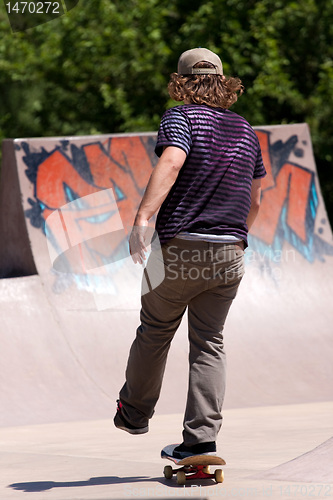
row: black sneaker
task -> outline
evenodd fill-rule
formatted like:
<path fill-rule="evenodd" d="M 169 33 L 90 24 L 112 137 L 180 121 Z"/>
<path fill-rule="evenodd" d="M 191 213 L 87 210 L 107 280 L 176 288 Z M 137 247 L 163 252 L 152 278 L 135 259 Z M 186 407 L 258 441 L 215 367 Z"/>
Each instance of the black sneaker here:
<path fill-rule="evenodd" d="M 216 442 L 205 442 L 190 446 L 187 446 L 183 443 L 175 447 L 172 452 L 172 456 L 175 458 L 180 459 L 195 455 L 216 455 Z"/>
<path fill-rule="evenodd" d="M 117 412 L 114 418 L 114 425 L 118 428 L 122 430 L 126 431 L 131 434 L 142 434 L 147 433 L 149 429 L 148 425 L 144 427 L 136 427 L 129 423 L 125 418 L 122 413 L 122 404 L 119 399 L 118 401 L 117 399 Z"/>
<path fill-rule="evenodd" d="M 196 444 L 192 446 L 187 446 L 183 443 L 178 445 L 174 444 L 171 444 L 162 449 L 161 456 L 163 459 L 168 457 L 175 458 L 180 461 L 182 458 L 193 457 L 193 455 L 216 455 L 216 445 L 215 441 L 208 441 L 210 442 Z"/>

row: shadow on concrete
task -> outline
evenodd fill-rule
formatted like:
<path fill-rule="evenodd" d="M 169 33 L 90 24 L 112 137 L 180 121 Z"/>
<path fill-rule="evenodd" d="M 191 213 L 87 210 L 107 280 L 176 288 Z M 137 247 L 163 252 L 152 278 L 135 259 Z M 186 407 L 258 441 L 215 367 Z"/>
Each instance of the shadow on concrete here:
<path fill-rule="evenodd" d="M 180 488 L 184 489 L 189 487 L 200 486 L 199 482 L 195 480 L 191 481 L 184 485 L 178 485 L 176 481 L 165 480 L 164 478 L 160 477 L 155 478 L 145 476 L 129 477 L 107 476 L 103 477 L 93 477 L 88 480 L 56 482 L 54 481 L 40 481 L 17 483 L 13 483 L 7 487 L 17 491 L 21 491 L 29 493 L 36 492 L 42 492 L 56 488 L 63 488 L 80 487 L 104 485 L 127 484 L 145 482 L 159 483 L 163 486 L 167 487 Z M 214 481 L 209 479 L 205 481 L 205 486 L 212 486 L 217 484 Z"/>
<path fill-rule="evenodd" d="M 123 478 L 115 476 L 107 476 L 103 477 L 93 477 L 88 480 L 74 481 L 54 482 L 56 481 L 39 481 L 18 483 L 14 483 L 8 486 L 10 488 L 21 491 L 28 492 L 41 492 L 57 488 L 82 487 L 90 486 L 105 485 L 145 482 L 149 481 L 156 482 L 156 478 L 149 478 L 144 476 L 134 477 L 125 477 Z"/>

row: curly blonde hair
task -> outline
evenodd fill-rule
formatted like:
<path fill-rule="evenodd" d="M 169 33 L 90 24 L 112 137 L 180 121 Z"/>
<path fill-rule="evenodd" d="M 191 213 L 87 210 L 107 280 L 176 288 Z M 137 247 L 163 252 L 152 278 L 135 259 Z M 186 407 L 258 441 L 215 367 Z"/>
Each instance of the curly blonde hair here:
<path fill-rule="evenodd" d="M 239 96 L 243 94 L 244 88 L 240 79 L 232 77 L 226 79 L 223 75 L 209 74 L 203 75 L 199 74 L 191 75 L 181 75 L 177 73 L 172 73 L 170 77 L 170 81 L 168 85 L 169 96 L 176 101 L 183 101 L 188 104 L 206 104 L 213 107 L 219 107 L 227 109 L 236 102 Z M 202 61 L 196 64 L 194 68 L 215 68 L 211 63 Z"/>

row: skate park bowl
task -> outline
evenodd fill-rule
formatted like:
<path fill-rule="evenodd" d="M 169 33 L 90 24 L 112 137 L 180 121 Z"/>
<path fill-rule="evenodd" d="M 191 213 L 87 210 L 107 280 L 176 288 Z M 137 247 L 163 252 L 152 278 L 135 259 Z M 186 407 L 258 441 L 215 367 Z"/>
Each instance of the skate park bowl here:
<path fill-rule="evenodd" d="M 14 453 L 17 432 L 24 443 L 33 428 L 42 437 L 47 428 L 62 436 L 74 429 L 90 429 L 91 422 L 101 422 L 100 427 L 108 435 L 119 390 L 123 384 L 128 352 L 139 323 L 140 297 L 143 290 L 157 285 L 164 276 L 157 276 L 155 282 L 130 258 L 127 241 L 133 220 L 151 172 L 157 161 L 154 151 L 156 133 L 76 137 L 7 139 L 3 141 L 0 193 L 0 224 L 1 368 L 0 423 L 6 435 L 7 452 Z M 237 431 L 251 451 L 245 468 L 252 482 L 271 480 L 277 499 L 288 493 L 275 485 L 285 477 L 292 484 L 310 481 L 326 485 L 333 482 L 333 455 L 332 430 L 326 424 L 333 407 L 333 307 L 333 238 L 321 192 L 307 124 L 256 127 L 267 173 L 263 183 L 261 206 L 258 217 L 251 231 L 245 257 L 245 275 L 226 322 L 224 334 L 228 363 L 227 391 L 224 409 L 239 425 Z M 178 434 L 187 391 L 188 365 L 187 321 L 185 316 L 170 350 L 162 392 L 156 410 L 156 427 L 177 424 Z M 281 454 L 270 460 L 258 424 L 273 426 L 266 429 L 272 439 L 286 439 L 280 426 L 283 419 L 297 424 L 293 440 L 289 426 L 289 442 L 279 449 L 288 450 L 291 442 L 290 454 Z M 117 483 L 100 480 L 98 486 L 110 486 L 99 496 L 85 488 L 84 499 L 134 496 L 133 491 L 109 490 Z M 137 445 L 124 433 L 112 429 L 112 441 L 126 444 L 129 453 L 138 453 Z M 261 439 L 261 460 L 255 471 L 249 465 Z M 8 479 L 4 498 L 15 498 L 17 488 L 7 486 L 18 482 Z M 73 498 L 60 488 L 51 487 L 53 498 Z M 257 498 L 268 496 L 272 490 L 259 488 Z M 309 434 L 310 421 L 319 432 Z M 36 492 L 28 488 L 27 495 L 37 499 Z M 160 496 L 160 491 L 154 491 L 144 496 Z M 242 434 L 249 423 L 253 424 L 249 432 Z M 305 490 L 292 491 L 301 497 Z"/>

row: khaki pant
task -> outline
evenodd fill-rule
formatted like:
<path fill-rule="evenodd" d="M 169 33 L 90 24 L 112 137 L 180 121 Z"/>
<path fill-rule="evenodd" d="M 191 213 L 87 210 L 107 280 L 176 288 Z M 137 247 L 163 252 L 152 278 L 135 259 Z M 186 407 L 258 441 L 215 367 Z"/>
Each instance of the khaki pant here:
<path fill-rule="evenodd" d="M 139 427 L 147 425 L 148 419 L 152 417 L 156 403 L 159 397 L 170 344 L 187 308 L 188 312 L 188 328 L 190 348 L 189 359 L 189 382 L 187 402 L 184 418 L 183 440 L 187 446 L 209 441 L 215 441 L 222 424 L 222 407 L 225 391 L 225 354 L 223 342 L 223 328 L 230 307 L 236 293 L 244 272 L 243 259 L 244 255 L 243 244 L 228 244 L 188 241 L 174 238 L 162 246 L 165 270 L 165 278 L 159 286 L 142 297 L 141 322 L 130 351 L 126 373 L 126 382 L 120 392 L 124 415 L 131 424 Z M 147 267 L 149 275 L 162 264 L 152 252 Z M 183 366 L 179 366 L 179 370 L 183 370 Z"/>

